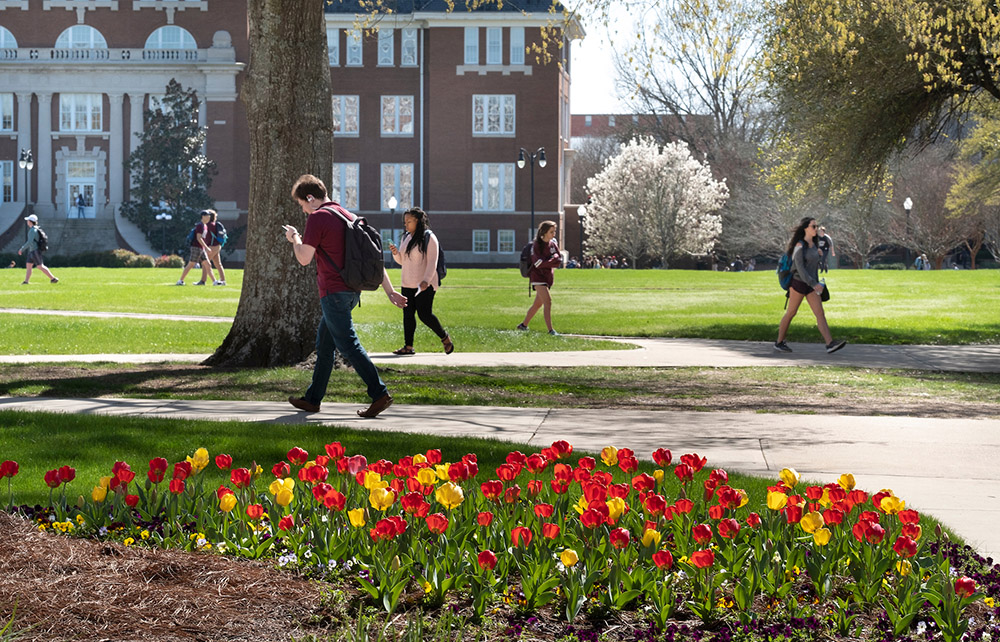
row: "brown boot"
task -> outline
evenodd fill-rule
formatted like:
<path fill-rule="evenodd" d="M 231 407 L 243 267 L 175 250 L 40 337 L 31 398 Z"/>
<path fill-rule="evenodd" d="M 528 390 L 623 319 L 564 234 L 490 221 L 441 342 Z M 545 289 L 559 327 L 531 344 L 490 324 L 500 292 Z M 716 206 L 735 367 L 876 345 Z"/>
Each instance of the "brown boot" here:
<path fill-rule="evenodd" d="M 357 411 L 358 416 L 365 418 L 374 418 L 389 407 L 393 402 L 393 398 L 387 393 L 385 395 L 373 401 L 369 407 L 364 411 L 360 410 Z"/>
<path fill-rule="evenodd" d="M 311 403 L 303 398 L 289 397 L 288 402 L 296 408 L 303 411 L 311 413 L 320 412 L 320 405 Z"/>

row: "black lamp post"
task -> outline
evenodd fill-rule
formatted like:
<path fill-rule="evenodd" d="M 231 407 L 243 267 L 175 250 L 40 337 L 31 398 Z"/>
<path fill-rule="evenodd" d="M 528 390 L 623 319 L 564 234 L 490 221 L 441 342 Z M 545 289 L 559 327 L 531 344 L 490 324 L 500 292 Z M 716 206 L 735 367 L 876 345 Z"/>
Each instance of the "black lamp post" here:
<path fill-rule="evenodd" d="M 167 248 L 165 242 L 165 234 L 166 222 L 172 220 L 172 215 L 168 213 L 162 212 L 155 216 L 155 220 L 161 221 L 161 249 L 164 256 L 167 252 Z"/>
<path fill-rule="evenodd" d="M 390 215 L 391 225 L 397 224 L 394 216 L 395 210 L 398 204 L 398 201 L 395 195 L 393 195 L 387 200 L 386 204 L 390 210 Z M 391 241 L 393 244 L 396 239 L 392 237 Z M 384 250 L 388 252 L 388 249 Z M 392 235 L 393 237 L 396 235 Z"/>
<path fill-rule="evenodd" d="M 30 196 L 30 173 L 34 166 L 32 150 L 22 148 L 18 163 L 19 167 L 27 171 L 25 184 L 26 188 L 26 205 L 29 216 L 32 212 L 32 206 Z"/>
<path fill-rule="evenodd" d="M 540 147 L 535 153 L 529 153 L 522 147 L 520 150 L 517 165 L 519 169 L 524 169 L 526 162 L 530 165 L 531 216 L 531 232 L 529 236 L 533 235 L 535 231 L 534 212 L 535 214 L 534 195 L 534 166 L 537 157 L 539 167 L 544 168 L 547 164 L 544 147 Z"/>
<path fill-rule="evenodd" d="M 909 246 L 910 240 L 909 233 L 910 235 L 910 213 L 914 204 L 908 196 L 904 201 L 903 206 L 906 216 L 905 242 L 906 244 L 906 264 L 905 269 L 910 269 L 910 250 Z"/>
<path fill-rule="evenodd" d="M 581 264 L 581 268 L 584 256 L 584 224 L 587 213 L 586 205 L 582 204 L 577 209 L 579 224 L 580 246 L 579 260 Z"/>

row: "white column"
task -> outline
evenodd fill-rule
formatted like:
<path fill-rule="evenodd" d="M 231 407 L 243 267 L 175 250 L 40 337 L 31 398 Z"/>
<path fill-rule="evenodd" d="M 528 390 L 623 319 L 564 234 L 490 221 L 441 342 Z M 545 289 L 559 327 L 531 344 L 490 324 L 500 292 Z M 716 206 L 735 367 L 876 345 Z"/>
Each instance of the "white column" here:
<path fill-rule="evenodd" d="M 108 166 L 110 207 L 112 212 L 120 205 L 124 197 L 123 182 L 124 169 L 123 165 L 124 155 L 123 150 L 124 146 L 123 135 L 123 94 L 109 94 L 110 116 L 109 167 Z"/>
<path fill-rule="evenodd" d="M 22 149 L 31 149 L 31 99 L 32 93 L 17 93 L 18 109 L 17 136 L 18 154 L 17 158 L 20 159 L 20 153 Z M 18 193 L 18 200 L 27 202 L 29 197 L 28 191 L 28 180 L 29 172 L 26 170 L 20 170 L 23 186 Z"/>
<path fill-rule="evenodd" d="M 135 93 L 129 93 L 130 103 L 130 132 L 131 130 L 129 154 L 136 150 L 141 141 L 141 135 L 143 131 L 143 105 L 145 94 L 140 92 Z M 135 186 L 134 177 L 130 177 L 131 185 Z"/>
<path fill-rule="evenodd" d="M 38 93 L 39 106 L 38 141 L 38 152 L 35 156 L 38 188 L 37 203 L 46 213 L 54 213 L 55 207 L 53 200 L 53 193 L 52 178 L 54 174 L 52 144 L 52 93 Z"/>

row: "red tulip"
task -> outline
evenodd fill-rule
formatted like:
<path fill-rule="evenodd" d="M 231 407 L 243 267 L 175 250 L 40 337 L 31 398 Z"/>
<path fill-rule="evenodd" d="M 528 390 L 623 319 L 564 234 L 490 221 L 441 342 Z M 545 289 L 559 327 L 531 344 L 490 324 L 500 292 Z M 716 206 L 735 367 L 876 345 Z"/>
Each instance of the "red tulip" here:
<path fill-rule="evenodd" d="M 331 491 L 334 488 L 329 484 L 323 482 L 315 485 L 312 489 L 312 493 L 317 502 L 323 502 L 327 493 Z"/>
<path fill-rule="evenodd" d="M 901 534 L 913 540 L 919 540 L 922 534 L 922 527 L 918 524 L 908 523 L 902 525 Z"/>
<path fill-rule="evenodd" d="M 740 525 L 735 519 L 728 518 L 721 520 L 718 526 L 718 531 L 720 536 L 727 539 L 733 538 L 739 533 Z"/>
<path fill-rule="evenodd" d="M 548 464 L 548 460 L 540 454 L 535 453 L 528 457 L 525 465 L 532 474 L 538 474 L 544 471 Z"/>
<path fill-rule="evenodd" d="M 665 498 L 663 496 L 656 494 L 652 494 L 647 496 L 644 502 L 644 506 L 646 510 L 651 516 L 656 517 L 663 515 L 667 506 Z"/>
<path fill-rule="evenodd" d="M 307 462 L 309 458 L 307 451 L 299 447 L 292 447 L 287 454 L 287 460 L 292 464 L 301 466 Z"/>
<path fill-rule="evenodd" d="M 226 454 L 220 454 L 215 457 L 215 462 L 218 468 L 222 470 L 228 470 L 231 468 L 233 459 L 230 455 Z"/>
<path fill-rule="evenodd" d="M 466 481 L 470 476 L 469 466 L 463 462 L 453 462 L 448 469 L 448 473 L 450 481 L 455 482 Z"/>
<path fill-rule="evenodd" d="M 694 471 L 692 467 L 686 464 L 682 463 L 674 467 L 674 472 L 678 479 L 682 483 L 686 483 L 693 480 Z"/>
<path fill-rule="evenodd" d="M 248 487 L 252 482 L 252 475 L 248 468 L 238 468 L 231 471 L 230 476 L 230 481 L 235 487 L 240 489 Z"/>
<path fill-rule="evenodd" d="M 645 473 L 643 473 L 632 478 L 631 483 L 632 488 L 637 492 L 650 491 L 655 489 L 656 481 L 653 477 Z"/>
<path fill-rule="evenodd" d="M 867 500 L 868 496 L 866 492 L 858 489 L 856 489 L 851 491 L 848 495 L 848 499 L 855 505 L 859 505 L 864 504 Z"/>
<path fill-rule="evenodd" d="M 618 466 L 624 473 L 629 474 L 638 470 L 638 459 L 634 457 L 623 457 L 619 450 Z"/>
<path fill-rule="evenodd" d="M 628 530 L 624 528 L 616 528 L 609 533 L 609 540 L 613 547 L 617 549 L 625 548 L 629 543 L 631 538 Z"/>
<path fill-rule="evenodd" d="M 169 488 L 170 492 L 178 495 L 184 492 L 185 488 L 185 484 L 183 479 L 173 479 L 170 481 Z"/>
<path fill-rule="evenodd" d="M 44 480 L 47 486 L 51 488 L 56 488 L 60 486 L 61 482 L 59 478 L 59 474 L 58 470 L 54 469 L 47 471 L 44 475 Z"/>
<path fill-rule="evenodd" d="M 595 529 L 604 523 L 606 518 L 603 514 L 594 508 L 589 508 L 581 514 L 580 517 L 581 524 L 585 527 L 591 529 Z"/>
<path fill-rule="evenodd" d="M 173 473 L 173 479 L 183 481 L 191 474 L 192 467 L 190 462 L 183 461 L 175 463 Z"/>
<path fill-rule="evenodd" d="M 910 509 L 906 509 L 898 513 L 898 518 L 901 524 L 915 524 L 919 522 L 920 517 L 918 511 Z"/>
<path fill-rule="evenodd" d="M 153 483 L 159 483 L 164 479 L 165 473 L 168 467 L 168 461 L 164 458 L 154 458 L 149 461 L 149 469 L 147 473 L 148 480 Z"/>
<path fill-rule="evenodd" d="M 507 488 L 504 494 L 504 501 L 509 504 L 517 503 L 521 489 L 516 484 L 508 488 Z"/>
<path fill-rule="evenodd" d="M 535 497 L 540 494 L 544 487 L 542 481 L 538 479 L 531 479 L 528 483 L 526 488 L 527 492 L 531 497 Z"/>
<path fill-rule="evenodd" d="M 762 524 L 760 516 L 754 512 L 747 517 L 746 522 L 750 528 L 756 529 Z"/>
<path fill-rule="evenodd" d="M 557 479 L 550 480 L 550 486 L 553 491 L 554 492 L 559 495 L 565 494 L 569 490 L 570 482 Z"/>
<path fill-rule="evenodd" d="M 498 562 L 497 557 L 491 550 L 485 550 L 479 553 L 477 560 L 480 567 L 487 570 L 491 570 L 495 568 Z"/>
<path fill-rule="evenodd" d="M 692 468 L 694 472 L 699 472 L 707 462 L 707 458 L 700 457 L 695 453 L 690 454 L 681 455 L 680 461 Z"/>
<path fill-rule="evenodd" d="M 272 467 L 271 472 L 275 477 L 280 479 L 289 476 L 291 472 L 291 468 L 287 462 L 282 461 L 277 463 Z"/>
<path fill-rule="evenodd" d="M 652 559 L 658 568 L 669 570 L 673 564 L 673 558 L 670 552 L 666 550 L 660 550 L 652 555 Z"/>
<path fill-rule="evenodd" d="M 232 490 L 224 485 L 220 485 L 216 492 L 218 500 L 219 499 L 226 495 L 230 495 L 234 494 Z"/>
<path fill-rule="evenodd" d="M 902 557 L 907 558 L 913 557 L 917 551 L 917 542 L 905 536 L 899 536 L 893 546 L 893 550 Z"/>
<path fill-rule="evenodd" d="M 293 515 L 286 515 L 279 520 L 278 525 L 278 530 L 283 531 L 290 532 L 294 527 L 295 522 Z"/>
<path fill-rule="evenodd" d="M 132 481 L 135 477 L 135 473 L 125 463 L 124 467 L 118 469 L 115 475 L 115 479 L 122 484 L 126 485 Z"/>
<path fill-rule="evenodd" d="M 596 467 L 596 460 L 592 457 L 587 456 L 579 459 L 578 462 L 578 466 L 583 469 L 590 471 L 593 471 Z"/>
<path fill-rule="evenodd" d="M 542 536 L 547 539 L 554 540 L 559 536 L 560 530 L 559 525 L 552 523 L 544 523 L 542 526 Z"/>
<path fill-rule="evenodd" d="M 672 461 L 672 454 L 670 450 L 662 448 L 660 448 L 652 453 L 653 460 L 660 466 L 663 467 L 669 466 Z"/>
<path fill-rule="evenodd" d="M 450 521 L 441 513 L 434 513 L 426 517 L 426 523 L 430 532 L 437 534 L 443 534 L 447 529 Z"/>
<path fill-rule="evenodd" d="M 335 489 L 330 489 L 325 495 L 323 499 L 324 506 L 329 510 L 342 511 L 344 510 L 346 503 L 346 499 L 345 495 Z"/>
<path fill-rule="evenodd" d="M 256 520 L 261 518 L 265 512 L 261 504 L 252 504 L 247 506 L 246 513 L 250 519 Z"/>
<path fill-rule="evenodd" d="M 479 526 L 483 527 L 487 527 L 492 523 L 494 516 L 492 512 L 487 511 L 483 512 L 479 512 L 477 516 L 477 522 Z"/>
<path fill-rule="evenodd" d="M 522 526 L 519 526 L 512 529 L 511 538 L 513 546 L 518 547 L 522 541 L 525 548 L 530 544 L 533 535 L 530 529 Z"/>
<path fill-rule="evenodd" d="M 705 550 L 701 550 L 693 552 L 690 557 L 692 564 L 698 568 L 706 568 L 710 566 L 714 563 L 714 552 L 710 549 Z"/>
<path fill-rule="evenodd" d="M 783 510 L 786 516 L 786 520 L 788 524 L 796 524 L 800 522 L 803 514 L 803 510 L 801 506 L 788 504 Z"/>
<path fill-rule="evenodd" d="M 515 466 L 506 462 L 497 467 L 496 472 L 501 481 L 513 481 L 519 473 L 519 469 Z"/>
<path fill-rule="evenodd" d="M 7 477 L 12 477 L 18 474 L 19 470 L 19 466 L 17 462 L 9 460 L 0 463 L 0 479 Z"/>
<path fill-rule="evenodd" d="M 822 498 L 823 494 L 823 488 L 819 486 L 809 486 L 806 490 L 806 494 L 808 498 L 813 501 L 818 501 Z"/>
<path fill-rule="evenodd" d="M 845 515 L 844 512 L 836 508 L 832 508 L 832 507 L 822 512 L 825 524 L 830 525 L 838 525 L 842 523 Z"/>
<path fill-rule="evenodd" d="M 678 499 L 674 504 L 675 511 L 679 514 L 687 514 L 691 512 L 693 508 L 693 502 L 688 499 Z"/>
<path fill-rule="evenodd" d="M 542 518 L 546 518 L 550 517 L 553 513 L 554 509 L 553 505 L 549 504 L 537 504 L 534 508 L 534 512 L 536 516 Z"/>
<path fill-rule="evenodd" d="M 955 580 L 954 588 L 956 595 L 960 598 L 965 598 L 974 594 L 976 590 L 976 585 L 973 579 L 966 576 L 963 576 Z"/>
<path fill-rule="evenodd" d="M 327 454 L 332 460 L 337 461 L 343 458 L 346 452 L 344 447 L 338 442 L 325 445 L 324 447 Z"/>
<path fill-rule="evenodd" d="M 412 514 L 418 517 L 425 517 L 429 513 L 430 505 L 425 499 L 423 494 L 419 492 L 412 492 L 403 496 L 400 503 L 405 512 Z"/>
<path fill-rule="evenodd" d="M 442 454 L 440 449 L 429 449 L 425 454 L 426 459 L 429 464 L 434 465 L 440 464 L 442 460 Z"/>
<path fill-rule="evenodd" d="M 713 534 L 710 526 L 706 524 L 698 524 L 692 527 L 692 538 L 700 545 L 704 545 L 711 541 Z"/>
<path fill-rule="evenodd" d="M 76 472 L 75 469 L 67 465 L 62 467 L 58 469 L 58 475 L 60 482 L 64 483 L 68 483 L 74 480 Z"/>
<path fill-rule="evenodd" d="M 588 504 L 603 503 L 607 500 L 608 494 L 607 486 L 596 481 L 592 481 L 585 484 L 582 488 L 584 497 Z"/>
<path fill-rule="evenodd" d="M 725 512 L 725 508 L 720 505 L 713 505 L 709 507 L 709 515 L 710 519 L 716 520 L 720 520 L 724 518 Z"/>
<path fill-rule="evenodd" d="M 138 495 L 126 495 L 125 502 L 128 507 L 133 508 L 137 505 L 140 499 Z"/>

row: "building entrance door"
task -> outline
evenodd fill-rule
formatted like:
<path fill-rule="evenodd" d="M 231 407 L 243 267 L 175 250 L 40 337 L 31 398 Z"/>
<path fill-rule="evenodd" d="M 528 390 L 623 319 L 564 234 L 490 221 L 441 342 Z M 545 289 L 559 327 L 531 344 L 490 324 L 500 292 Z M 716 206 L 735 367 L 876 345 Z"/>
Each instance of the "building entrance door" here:
<path fill-rule="evenodd" d="M 70 181 L 67 186 L 67 192 L 69 196 L 69 201 L 67 209 L 67 218 L 86 218 L 91 219 L 96 218 L 96 213 L 94 205 L 94 197 L 95 185 L 91 183 L 74 182 Z M 79 198 L 82 194 L 83 201 L 81 206 Z"/>

